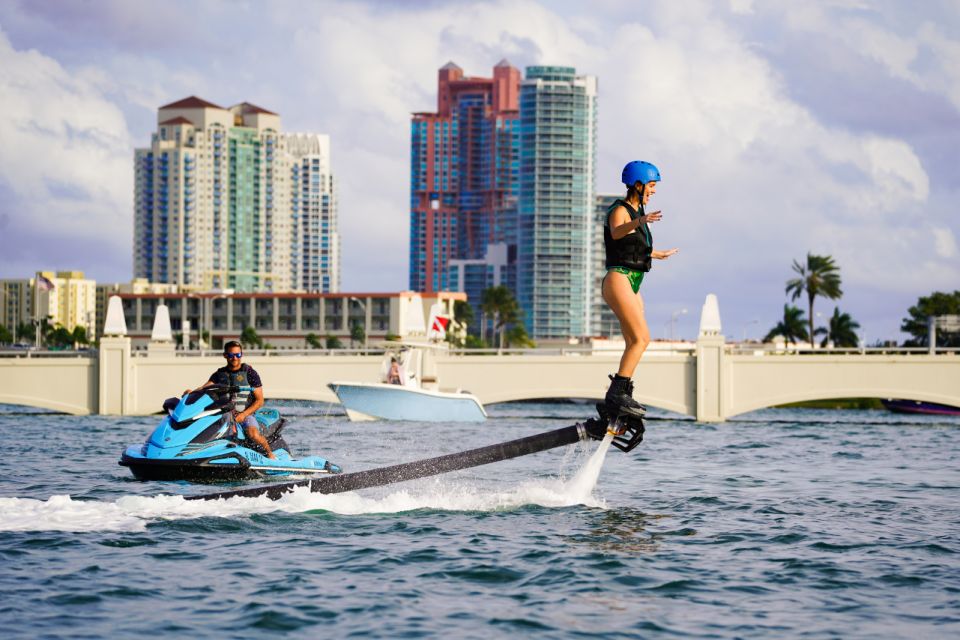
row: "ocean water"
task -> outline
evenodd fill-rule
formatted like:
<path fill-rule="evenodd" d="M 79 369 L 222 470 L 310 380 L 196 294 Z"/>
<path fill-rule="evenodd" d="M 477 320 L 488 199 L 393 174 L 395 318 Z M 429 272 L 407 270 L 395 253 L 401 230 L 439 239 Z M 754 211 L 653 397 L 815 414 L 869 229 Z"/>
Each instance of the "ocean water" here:
<path fill-rule="evenodd" d="M 162 634 L 198 637 L 483 638 L 525 636 L 552 638 L 960 638 L 960 419 L 899 416 L 867 411 L 764 410 L 718 425 L 703 425 L 674 415 L 653 413 L 644 443 L 628 455 L 596 441 L 414 482 L 332 496 L 297 493 L 278 500 L 184 501 L 181 496 L 212 491 L 208 485 L 136 482 L 116 461 L 126 444 L 142 442 L 157 418 L 71 417 L 0 405 L 0 633 L 5 638 L 64 637 L 134 637 Z M 492 406 L 487 424 L 442 426 L 410 423 L 350 423 L 327 404 L 285 403 L 288 441 L 297 453 L 318 453 L 353 471 L 449 453 L 558 428 L 590 416 L 584 405 L 524 404 Z"/>

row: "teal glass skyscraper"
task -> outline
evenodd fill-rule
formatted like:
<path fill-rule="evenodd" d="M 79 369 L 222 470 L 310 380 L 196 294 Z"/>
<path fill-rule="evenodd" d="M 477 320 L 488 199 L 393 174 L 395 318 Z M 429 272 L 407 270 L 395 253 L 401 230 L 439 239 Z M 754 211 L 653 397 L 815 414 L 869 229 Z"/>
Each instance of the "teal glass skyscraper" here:
<path fill-rule="evenodd" d="M 591 334 L 593 293 L 599 282 L 594 282 L 593 245 L 597 95 L 597 79 L 593 76 L 578 76 L 574 67 L 528 66 L 520 90 L 520 175 L 518 221 L 517 293 L 528 334 L 535 339 L 557 339 Z"/>

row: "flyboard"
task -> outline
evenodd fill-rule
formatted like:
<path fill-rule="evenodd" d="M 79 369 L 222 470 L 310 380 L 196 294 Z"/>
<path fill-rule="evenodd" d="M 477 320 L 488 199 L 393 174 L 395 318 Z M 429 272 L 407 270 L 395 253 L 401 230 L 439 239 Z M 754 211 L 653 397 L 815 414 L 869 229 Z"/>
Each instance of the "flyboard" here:
<path fill-rule="evenodd" d="M 326 494 L 340 493 L 417 479 L 523 456 L 589 439 L 600 440 L 609 432 L 613 435 L 612 446 L 628 453 L 642 441 L 645 428 L 641 418 L 625 416 L 610 419 L 602 405 L 598 404 L 599 418 L 591 418 L 582 423 L 535 435 L 443 456 L 369 470 L 257 487 L 184 497 L 188 500 L 215 500 L 236 497 L 267 497 L 272 500 L 280 500 L 283 495 L 300 487 L 309 487 L 310 492 Z"/>

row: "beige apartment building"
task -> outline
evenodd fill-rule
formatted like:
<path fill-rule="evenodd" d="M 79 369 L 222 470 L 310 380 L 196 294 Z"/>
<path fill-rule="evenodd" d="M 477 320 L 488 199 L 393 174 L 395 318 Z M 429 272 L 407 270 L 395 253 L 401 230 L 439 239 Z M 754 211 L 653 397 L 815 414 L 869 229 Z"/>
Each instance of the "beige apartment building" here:
<path fill-rule="evenodd" d="M 96 281 L 84 277 L 83 271 L 38 271 L 33 278 L 0 280 L 0 323 L 13 333 L 22 324 L 32 324 L 39 319 L 46 318 L 52 326 L 62 326 L 71 331 L 78 326 L 84 327 L 91 341 L 96 337 L 97 300 Z M 36 337 L 32 334 L 28 336 L 14 336 L 18 340 L 32 342 Z"/>

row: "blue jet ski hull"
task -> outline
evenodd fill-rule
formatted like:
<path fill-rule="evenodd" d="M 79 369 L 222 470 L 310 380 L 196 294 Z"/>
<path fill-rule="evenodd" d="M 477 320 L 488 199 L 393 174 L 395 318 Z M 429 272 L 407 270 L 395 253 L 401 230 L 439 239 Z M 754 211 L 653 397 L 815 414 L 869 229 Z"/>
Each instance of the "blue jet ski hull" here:
<path fill-rule="evenodd" d="M 121 456 L 119 464 L 128 467 L 137 480 L 183 480 L 195 482 L 210 482 L 233 481 L 276 477 L 280 478 L 295 475 L 312 475 L 340 473 L 340 468 L 327 460 L 314 456 L 297 460 L 291 459 L 285 450 L 275 450 L 278 460 L 272 460 L 254 451 L 237 446 L 236 450 L 205 457 L 167 459 L 143 457 L 141 447 L 131 446 Z"/>
<path fill-rule="evenodd" d="M 319 456 L 309 456 L 295 460 L 281 434 L 285 422 L 276 409 L 261 409 L 255 414 L 262 436 L 266 439 L 275 457 L 270 459 L 235 426 L 228 392 L 235 388 L 209 387 L 191 393 L 183 398 L 171 398 L 163 404 L 167 414 L 142 445 L 131 445 L 124 450 L 118 463 L 130 469 L 135 478 L 142 480 L 183 480 L 199 482 L 231 481 L 300 475 L 334 474 L 342 472 L 340 467 Z"/>

